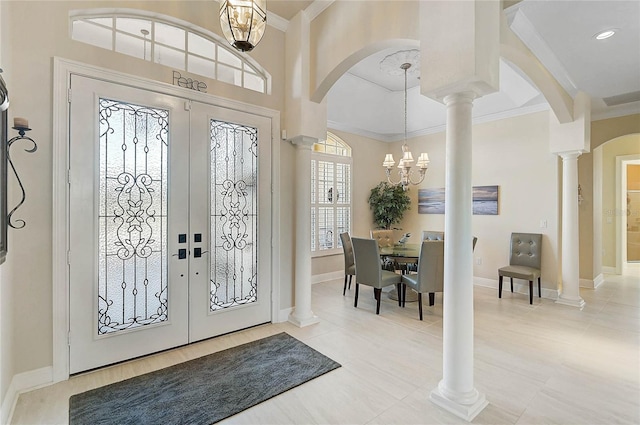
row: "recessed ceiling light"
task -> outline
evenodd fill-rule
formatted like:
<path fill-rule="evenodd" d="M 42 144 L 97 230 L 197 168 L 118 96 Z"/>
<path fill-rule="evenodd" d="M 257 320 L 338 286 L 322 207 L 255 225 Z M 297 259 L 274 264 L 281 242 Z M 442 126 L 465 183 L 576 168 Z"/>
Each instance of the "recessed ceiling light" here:
<path fill-rule="evenodd" d="M 598 40 L 603 40 L 609 38 L 615 34 L 616 33 L 616 29 L 610 29 L 598 33 L 593 37 Z"/>

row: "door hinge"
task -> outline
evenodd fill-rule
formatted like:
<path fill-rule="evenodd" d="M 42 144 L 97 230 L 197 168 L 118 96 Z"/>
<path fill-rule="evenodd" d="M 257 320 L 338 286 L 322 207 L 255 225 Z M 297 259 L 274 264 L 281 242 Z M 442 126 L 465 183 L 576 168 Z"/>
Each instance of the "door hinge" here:
<path fill-rule="evenodd" d="M 184 110 L 186 111 L 190 111 L 191 109 L 191 101 L 189 100 L 184 102 Z"/>
<path fill-rule="evenodd" d="M 72 99 L 72 90 L 70 87 L 68 90 L 68 103 L 71 103 Z"/>
<path fill-rule="evenodd" d="M 68 185 L 71 185 L 71 172 L 69 168 L 67 171 L 67 179 Z"/>
<path fill-rule="evenodd" d="M 70 265 L 71 259 L 71 253 L 69 249 L 67 252 L 67 264 Z"/>
<path fill-rule="evenodd" d="M 71 346 L 71 332 L 69 331 L 67 336 L 68 346 Z"/>

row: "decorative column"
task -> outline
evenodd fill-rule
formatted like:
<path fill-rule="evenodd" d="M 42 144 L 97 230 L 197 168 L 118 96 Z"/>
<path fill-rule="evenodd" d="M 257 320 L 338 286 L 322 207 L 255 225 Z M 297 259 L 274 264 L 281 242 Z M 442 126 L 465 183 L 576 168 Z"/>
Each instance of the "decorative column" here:
<path fill-rule="evenodd" d="M 431 392 L 430 399 L 436 404 L 464 419 L 471 421 L 488 403 L 484 395 L 479 393 L 474 387 L 473 372 L 474 365 L 473 330 L 473 291 L 472 203 L 472 106 L 475 95 L 472 91 L 447 95 L 443 100 L 447 107 L 446 135 L 445 250 L 444 278 L 443 335 L 443 378 L 436 389 Z"/>
<path fill-rule="evenodd" d="M 311 149 L 317 139 L 306 136 L 297 136 L 290 140 L 296 147 L 296 171 L 295 196 L 295 306 L 289 317 L 289 321 L 299 327 L 307 326 L 319 322 L 318 317 L 314 315 L 311 309 L 311 187 Z"/>
<path fill-rule="evenodd" d="M 578 207 L 578 171 L 577 162 L 581 151 L 571 151 L 559 153 L 563 161 L 562 216 L 562 239 L 561 243 L 562 263 L 562 288 L 557 303 L 576 307 L 582 309 L 586 305 L 579 292 L 579 230 Z"/>

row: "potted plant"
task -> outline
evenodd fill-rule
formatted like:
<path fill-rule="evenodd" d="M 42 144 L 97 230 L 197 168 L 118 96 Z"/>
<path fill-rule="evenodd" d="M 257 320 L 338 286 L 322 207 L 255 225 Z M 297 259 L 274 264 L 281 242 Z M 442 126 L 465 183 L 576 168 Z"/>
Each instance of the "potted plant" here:
<path fill-rule="evenodd" d="M 374 222 L 378 228 L 386 229 L 390 229 L 392 225 L 400 222 L 405 212 L 410 209 L 410 198 L 401 185 L 392 185 L 387 182 L 382 182 L 372 189 L 368 200 L 370 208 L 373 212 L 373 216 Z"/>

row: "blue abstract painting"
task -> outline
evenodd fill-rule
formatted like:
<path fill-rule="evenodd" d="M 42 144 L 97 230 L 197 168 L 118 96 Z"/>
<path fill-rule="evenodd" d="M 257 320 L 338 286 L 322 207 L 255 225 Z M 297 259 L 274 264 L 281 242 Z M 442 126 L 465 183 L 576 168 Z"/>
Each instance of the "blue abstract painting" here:
<path fill-rule="evenodd" d="M 472 210 L 474 215 L 498 215 L 498 195 L 499 191 L 498 186 L 473 186 Z M 419 189 L 418 194 L 418 212 L 421 214 L 445 214 L 445 188 L 431 188 L 429 189 Z"/>

